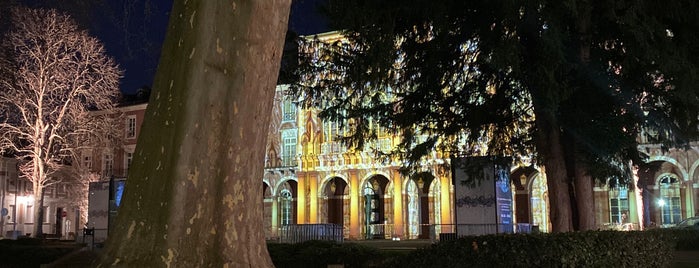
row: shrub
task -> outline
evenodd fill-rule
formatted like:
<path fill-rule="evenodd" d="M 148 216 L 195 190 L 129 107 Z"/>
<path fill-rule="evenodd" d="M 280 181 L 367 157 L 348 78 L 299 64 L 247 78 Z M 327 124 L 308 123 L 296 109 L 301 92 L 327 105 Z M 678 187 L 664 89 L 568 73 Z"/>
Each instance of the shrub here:
<path fill-rule="evenodd" d="M 699 250 L 699 230 L 693 229 L 679 229 L 670 228 L 666 229 L 654 229 L 647 232 L 654 233 L 658 236 L 668 237 L 675 242 L 675 250 Z"/>
<path fill-rule="evenodd" d="M 492 235 L 473 237 L 464 237 L 454 241 L 445 241 L 424 249 L 418 249 L 414 254 L 410 254 L 404 258 L 391 263 L 391 267 L 492 267 L 496 265 L 500 267 L 666 267 L 670 264 L 674 243 L 669 235 L 640 232 L 593 231 L 550 234 L 525 235 L 521 234 L 507 235 Z"/>
<path fill-rule="evenodd" d="M 309 241 L 304 243 L 294 244 L 275 244 L 271 243 L 267 245 L 273 262 L 276 267 L 321 267 L 325 268 L 329 264 L 342 264 L 346 267 L 363 267 L 374 266 L 382 261 L 383 257 L 377 249 L 352 243 L 347 243 L 339 244 L 334 242 L 324 241 Z"/>

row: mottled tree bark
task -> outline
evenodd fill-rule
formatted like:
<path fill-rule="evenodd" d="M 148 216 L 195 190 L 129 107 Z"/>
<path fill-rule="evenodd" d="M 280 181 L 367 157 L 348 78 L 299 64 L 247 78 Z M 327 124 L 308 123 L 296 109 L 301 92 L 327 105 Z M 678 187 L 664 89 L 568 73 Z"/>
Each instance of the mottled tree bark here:
<path fill-rule="evenodd" d="M 290 0 L 238 1 L 185 0 L 175 2 L 152 93 L 120 211 L 99 266 L 146 267 L 272 267 L 267 251 L 262 226 L 262 183 L 265 141 L 289 13 Z"/>

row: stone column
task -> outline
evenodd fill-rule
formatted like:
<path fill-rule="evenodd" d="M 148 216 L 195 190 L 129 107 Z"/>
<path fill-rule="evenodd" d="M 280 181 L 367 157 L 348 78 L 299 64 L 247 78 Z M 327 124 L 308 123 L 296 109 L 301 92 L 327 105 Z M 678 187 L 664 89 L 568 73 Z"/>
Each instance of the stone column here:
<path fill-rule="evenodd" d="M 278 227 L 279 223 L 279 219 L 278 214 L 279 216 L 278 207 L 278 196 L 273 194 L 272 199 L 272 206 L 271 211 L 272 209 L 271 220 L 271 231 L 273 236 L 278 237 L 279 237 Z"/>
<path fill-rule="evenodd" d="M 445 174 L 439 175 L 440 183 L 440 200 L 441 224 L 454 224 L 453 220 L 451 216 L 452 213 L 451 202 L 452 199 L 450 194 L 451 184 L 451 178 Z M 450 227 L 445 226 L 442 228 L 442 232 L 453 232 Z"/>
<path fill-rule="evenodd" d="M 360 238 L 359 206 L 360 198 L 359 180 L 356 170 L 349 170 L 350 180 L 350 184 L 349 182 L 350 190 L 350 226 L 349 239 L 356 239 Z"/>
<path fill-rule="evenodd" d="M 394 235 L 403 239 L 405 238 L 404 233 L 405 228 L 403 210 L 403 199 L 402 190 L 403 180 L 401 175 L 398 170 L 393 170 L 393 179 L 392 177 L 393 185 L 393 219 Z"/>
<path fill-rule="evenodd" d="M 310 198 L 309 223 L 318 223 L 318 178 L 316 172 L 307 172 L 306 175 L 306 181 L 310 187 Z"/>
<path fill-rule="evenodd" d="M 306 176 L 305 172 L 301 173 L 301 171 L 298 175 L 298 185 L 297 190 L 298 188 L 297 199 L 297 224 L 301 224 L 306 223 L 306 184 L 307 184 L 305 176 Z"/>

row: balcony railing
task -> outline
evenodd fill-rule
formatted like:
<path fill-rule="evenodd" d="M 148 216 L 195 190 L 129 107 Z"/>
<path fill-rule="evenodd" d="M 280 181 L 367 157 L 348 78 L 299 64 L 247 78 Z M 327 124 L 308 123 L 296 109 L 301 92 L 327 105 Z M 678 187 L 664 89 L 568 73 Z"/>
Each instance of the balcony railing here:
<path fill-rule="evenodd" d="M 281 225 L 279 233 L 279 241 L 282 243 L 299 243 L 311 240 L 325 240 L 330 241 L 343 242 L 343 228 L 341 225 L 333 224 L 292 224 L 290 225 Z"/>
<path fill-rule="evenodd" d="M 295 121 L 296 117 L 296 113 L 294 112 L 286 112 L 288 113 L 283 113 L 282 117 L 282 121 L 284 122 Z"/>
<path fill-rule="evenodd" d="M 346 151 L 346 147 L 344 146 L 339 142 L 326 142 L 321 145 L 321 153 L 324 154 L 337 154 Z"/>
<path fill-rule="evenodd" d="M 282 159 L 281 163 L 282 167 L 288 167 L 297 166 L 297 160 L 296 156 L 282 156 L 281 161 Z"/>

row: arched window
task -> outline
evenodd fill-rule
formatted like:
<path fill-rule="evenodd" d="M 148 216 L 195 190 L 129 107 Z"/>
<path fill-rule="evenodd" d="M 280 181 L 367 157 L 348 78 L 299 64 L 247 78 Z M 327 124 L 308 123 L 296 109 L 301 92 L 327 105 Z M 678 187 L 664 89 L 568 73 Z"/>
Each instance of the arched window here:
<path fill-rule="evenodd" d="M 531 182 L 531 192 L 530 196 L 531 216 L 531 223 L 538 226 L 541 232 L 548 232 L 548 209 L 549 211 L 548 202 L 548 193 L 546 181 L 544 177 L 539 173 Z"/>
<path fill-rule="evenodd" d="M 410 180 L 407 185 L 407 190 L 406 188 L 408 203 L 408 208 L 407 206 L 408 214 L 408 231 L 410 239 L 414 239 L 418 238 L 419 234 L 420 216 L 420 197 L 418 193 L 418 188 L 415 184 L 415 180 Z"/>
<path fill-rule="evenodd" d="M 290 191 L 286 189 L 283 189 L 280 194 L 281 214 L 281 225 L 287 225 L 292 224 L 292 195 Z"/>
<path fill-rule="evenodd" d="M 660 196 L 658 202 L 661 212 L 661 224 L 675 224 L 681 220 L 680 185 L 677 177 L 666 175 L 659 180 Z"/>

